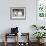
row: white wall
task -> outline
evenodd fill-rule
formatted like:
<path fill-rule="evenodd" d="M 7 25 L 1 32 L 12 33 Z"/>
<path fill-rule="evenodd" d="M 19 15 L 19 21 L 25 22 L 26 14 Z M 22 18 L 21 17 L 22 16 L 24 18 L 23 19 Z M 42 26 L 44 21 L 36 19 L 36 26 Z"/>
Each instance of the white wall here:
<path fill-rule="evenodd" d="M 8 30 L 6 30 L 12 27 L 17 27 L 15 26 L 19 27 L 19 31 L 22 32 L 30 32 L 31 36 L 32 35 L 32 31 L 33 32 L 30 26 L 33 24 L 36 24 L 36 0 L 0 0 L 0 34 L 4 33 L 5 32 L 9 32 L 7 31 L 11 32 Z M 26 7 L 26 20 L 10 20 L 10 7 Z"/>

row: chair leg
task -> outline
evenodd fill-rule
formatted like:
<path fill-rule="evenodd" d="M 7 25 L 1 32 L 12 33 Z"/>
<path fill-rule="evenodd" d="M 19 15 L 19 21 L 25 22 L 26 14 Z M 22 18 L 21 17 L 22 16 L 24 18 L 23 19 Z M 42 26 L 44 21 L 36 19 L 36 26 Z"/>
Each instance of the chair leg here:
<path fill-rule="evenodd" d="M 4 42 L 5 46 L 7 46 L 7 42 L 6 41 Z"/>

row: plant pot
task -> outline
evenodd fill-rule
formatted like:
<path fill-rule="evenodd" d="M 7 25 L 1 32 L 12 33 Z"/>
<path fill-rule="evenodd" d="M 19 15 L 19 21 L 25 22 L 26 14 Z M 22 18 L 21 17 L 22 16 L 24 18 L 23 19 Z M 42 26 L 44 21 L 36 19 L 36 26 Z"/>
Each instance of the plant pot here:
<path fill-rule="evenodd" d="M 43 43 L 45 39 L 38 39 L 37 42 L 41 44 L 42 43 Z"/>
<path fill-rule="evenodd" d="M 37 39 L 37 43 L 40 43 L 40 39 Z"/>
<path fill-rule="evenodd" d="M 46 39 L 40 39 L 40 43 L 44 43 L 44 40 Z"/>

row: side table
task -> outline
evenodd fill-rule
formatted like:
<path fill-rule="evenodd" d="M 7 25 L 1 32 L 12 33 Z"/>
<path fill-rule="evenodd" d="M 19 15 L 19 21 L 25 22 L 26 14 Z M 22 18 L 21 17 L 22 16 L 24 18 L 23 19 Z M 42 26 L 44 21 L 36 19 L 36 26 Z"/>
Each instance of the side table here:
<path fill-rule="evenodd" d="M 7 46 L 8 42 L 7 43 L 7 38 L 11 38 L 10 37 L 11 36 L 16 36 L 16 40 L 15 38 L 16 42 L 16 46 L 18 46 L 18 33 L 13 34 L 7 33 L 5 35 L 5 46 Z M 8 36 L 8 37 L 7 37 L 7 36 Z"/>

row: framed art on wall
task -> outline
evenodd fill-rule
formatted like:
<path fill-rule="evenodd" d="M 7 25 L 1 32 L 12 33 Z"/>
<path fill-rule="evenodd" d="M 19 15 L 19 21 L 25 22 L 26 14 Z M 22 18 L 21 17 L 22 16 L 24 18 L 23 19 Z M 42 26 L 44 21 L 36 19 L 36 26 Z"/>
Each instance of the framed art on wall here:
<path fill-rule="evenodd" d="M 21 19 L 19 20 L 23 19 L 26 19 L 26 8 L 24 7 L 11 7 L 10 10 L 10 19 L 14 20 L 18 19 L 17 20 Z"/>
<path fill-rule="evenodd" d="M 38 0 L 37 3 L 37 14 L 39 17 L 40 18 L 46 18 L 46 0 Z"/>
<path fill-rule="evenodd" d="M 42 26 L 46 25 L 46 0 L 37 0 L 37 4 L 36 8 L 37 6 L 37 10 L 36 21 L 37 25 L 44 25 Z"/>

